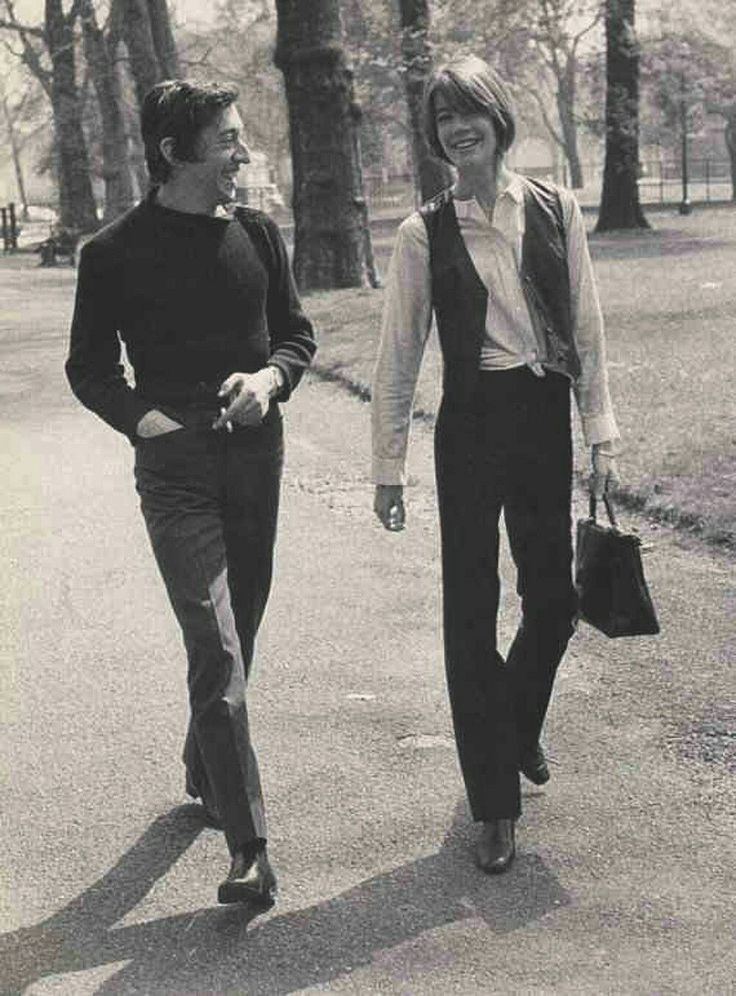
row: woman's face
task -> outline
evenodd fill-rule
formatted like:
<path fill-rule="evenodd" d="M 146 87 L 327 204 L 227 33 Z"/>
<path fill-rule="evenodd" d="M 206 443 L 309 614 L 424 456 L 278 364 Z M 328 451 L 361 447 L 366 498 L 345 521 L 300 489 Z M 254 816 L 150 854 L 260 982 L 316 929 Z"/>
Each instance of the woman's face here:
<path fill-rule="evenodd" d="M 495 129 L 492 120 L 487 114 L 480 112 L 468 112 L 451 105 L 443 95 L 439 94 L 434 98 L 434 111 L 436 127 L 439 140 L 447 158 L 461 171 L 470 169 L 475 170 L 482 168 L 494 169 L 498 158 L 498 143 Z"/>

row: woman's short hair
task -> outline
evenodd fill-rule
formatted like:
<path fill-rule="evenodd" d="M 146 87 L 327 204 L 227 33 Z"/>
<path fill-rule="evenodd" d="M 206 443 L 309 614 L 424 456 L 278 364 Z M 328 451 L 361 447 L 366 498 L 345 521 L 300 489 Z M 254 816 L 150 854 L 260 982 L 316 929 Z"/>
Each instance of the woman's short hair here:
<path fill-rule="evenodd" d="M 145 95 L 141 113 L 141 130 L 149 176 L 154 184 L 165 183 L 171 173 L 171 165 L 161 151 L 160 144 L 164 138 L 173 138 L 173 150 L 176 158 L 185 161 L 194 161 L 197 157 L 197 145 L 202 129 L 214 121 L 220 112 L 235 102 L 239 95 L 237 88 L 228 84 L 179 80 L 167 80 L 157 84 Z"/>
<path fill-rule="evenodd" d="M 437 131 L 435 109 L 436 98 L 441 95 L 450 106 L 464 113 L 483 113 L 492 120 L 496 134 L 499 152 L 506 153 L 515 139 L 516 127 L 512 101 L 506 84 L 485 61 L 474 55 L 469 55 L 452 61 L 438 68 L 429 78 L 424 95 L 424 126 L 429 146 L 434 154 L 445 161 L 449 161 L 442 147 Z"/>

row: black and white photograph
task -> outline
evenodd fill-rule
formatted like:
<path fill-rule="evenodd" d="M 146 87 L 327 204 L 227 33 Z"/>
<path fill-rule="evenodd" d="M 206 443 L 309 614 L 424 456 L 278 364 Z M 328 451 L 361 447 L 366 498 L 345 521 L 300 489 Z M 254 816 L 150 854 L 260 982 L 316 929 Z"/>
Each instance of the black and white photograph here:
<path fill-rule="evenodd" d="M 736 140 L 736 5 L 711 0 L 0 0 L 0 408 L 2 644 L 0 671 L 0 996 L 281 996 L 314 992 L 358 996 L 726 996 L 736 985 Z"/>

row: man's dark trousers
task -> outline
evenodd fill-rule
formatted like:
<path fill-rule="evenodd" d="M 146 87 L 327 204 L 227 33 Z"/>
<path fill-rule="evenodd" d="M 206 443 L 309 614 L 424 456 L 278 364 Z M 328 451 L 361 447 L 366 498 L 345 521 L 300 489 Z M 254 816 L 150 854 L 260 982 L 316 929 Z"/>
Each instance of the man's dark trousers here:
<path fill-rule="evenodd" d="M 188 682 L 191 717 L 184 752 L 188 783 L 215 802 L 231 852 L 266 837 L 265 813 L 257 762 L 251 741 L 246 700 L 246 686 L 256 636 L 270 589 L 283 455 L 282 422 L 276 410 L 258 427 L 236 427 L 232 433 L 210 429 L 217 410 L 191 408 L 177 413 L 183 428 L 136 442 L 135 476 L 142 509 L 157 562 L 183 634 L 188 658 Z"/>
<path fill-rule="evenodd" d="M 447 679 L 459 757 L 473 818 L 482 821 L 516 817 L 520 814 L 519 756 L 538 742 L 556 671 L 574 628 L 576 598 L 572 582 L 570 381 L 556 372 L 539 378 L 525 366 L 508 370 L 481 373 L 475 397 L 442 403 L 436 427 L 436 468 L 442 542 L 444 632 Z M 502 509 L 517 576 L 522 612 L 521 624 L 504 663 L 497 647 L 499 520 Z"/>

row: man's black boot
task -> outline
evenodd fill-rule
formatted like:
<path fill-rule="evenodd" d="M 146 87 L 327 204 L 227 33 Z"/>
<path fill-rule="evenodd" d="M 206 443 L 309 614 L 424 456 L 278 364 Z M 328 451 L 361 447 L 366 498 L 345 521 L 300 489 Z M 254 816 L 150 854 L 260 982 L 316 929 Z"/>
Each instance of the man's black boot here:
<path fill-rule="evenodd" d="M 237 851 L 233 856 L 230 871 L 227 877 L 218 887 L 218 902 L 223 904 L 242 903 L 251 903 L 267 908 L 273 905 L 277 889 L 276 876 L 269 862 L 264 845 L 254 853 L 252 847 Z"/>

